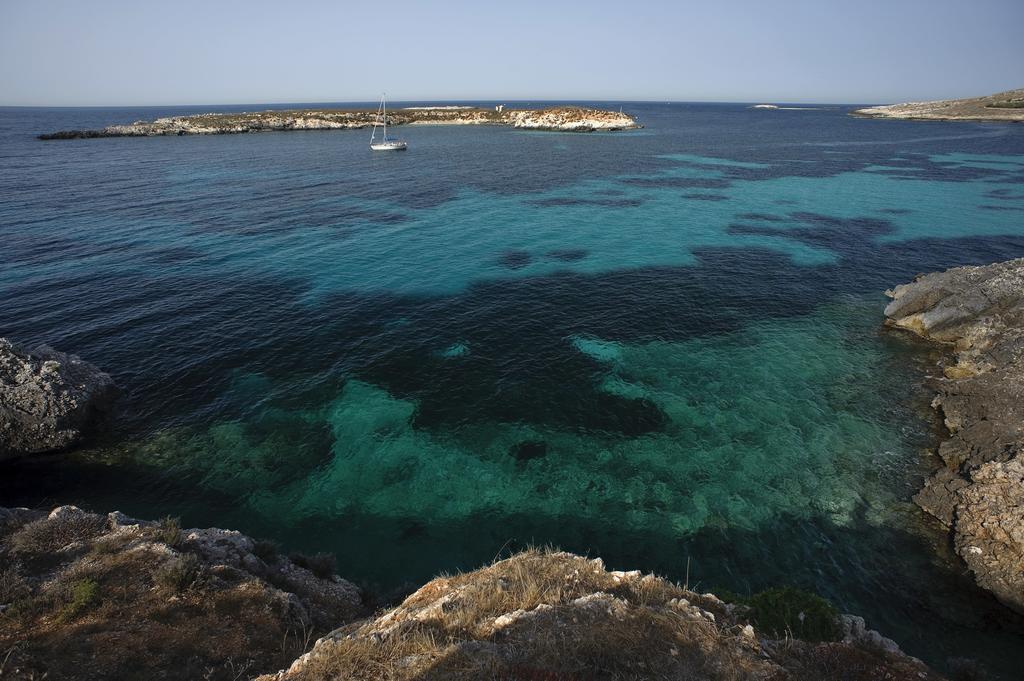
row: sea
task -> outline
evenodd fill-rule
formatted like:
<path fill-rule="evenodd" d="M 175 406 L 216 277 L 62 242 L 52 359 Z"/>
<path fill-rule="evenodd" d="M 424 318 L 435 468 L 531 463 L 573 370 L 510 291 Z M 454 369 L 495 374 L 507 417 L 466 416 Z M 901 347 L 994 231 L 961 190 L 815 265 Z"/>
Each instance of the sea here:
<path fill-rule="evenodd" d="M 612 568 L 655 572 L 700 590 L 742 595 L 785 584 L 816 592 L 942 670 L 955 658 L 975 658 L 1008 680 L 1024 665 L 1024 623 L 975 586 L 942 529 L 910 501 L 938 462 L 933 452 L 944 433 L 925 384 L 947 352 L 883 326 L 886 289 L 924 272 L 1024 256 L 1024 125 L 860 119 L 849 115 L 854 105 L 768 110 L 716 103 L 581 102 L 629 113 L 644 126 L 636 131 L 579 134 L 483 126 L 409 126 L 392 130 L 410 144 L 405 153 L 370 153 L 368 130 L 39 141 L 36 134 L 180 114 L 265 109 L 271 105 L 136 108 L 0 108 L 0 336 L 75 353 L 109 372 L 124 390 L 112 427 L 84 450 L 0 465 L 0 506 L 67 504 L 147 518 L 178 516 L 186 527 L 230 527 L 296 552 L 335 554 L 339 574 L 363 586 L 379 604 L 394 600 L 437 573 L 472 569 L 528 546 L 553 546 L 601 558 Z"/>

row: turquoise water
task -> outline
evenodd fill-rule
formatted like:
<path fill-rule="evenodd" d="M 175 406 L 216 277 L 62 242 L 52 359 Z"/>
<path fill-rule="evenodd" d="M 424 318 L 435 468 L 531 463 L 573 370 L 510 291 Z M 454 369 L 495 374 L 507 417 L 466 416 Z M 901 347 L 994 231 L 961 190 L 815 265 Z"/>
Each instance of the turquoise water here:
<path fill-rule="evenodd" d="M 616 568 L 653 570 L 705 586 L 745 593 L 784 583 L 819 591 L 933 664 L 966 654 L 1011 673 L 1024 658 L 1021 624 L 975 587 L 945 547 L 946 539 L 909 501 L 928 471 L 938 432 L 921 375 L 934 361 L 927 348 L 881 329 L 884 289 L 923 271 L 1024 255 L 1024 131 L 1015 126 L 858 120 L 836 111 L 751 111 L 739 106 L 635 104 L 645 129 L 620 134 L 538 134 L 499 128 L 409 128 L 406 155 L 370 155 L 361 132 L 38 142 L 31 134 L 172 113 L 117 110 L 0 110 L 0 226 L 6 247 L 0 277 L 0 334 L 77 352 L 109 370 L 127 390 L 115 428 L 96 445 L 73 456 L 7 464 L 0 472 L 0 503 L 69 503 L 148 516 L 180 515 L 187 524 L 228 526 L 279 541 L 291 550 L 336 552 L 339 572 L 386 596 L 443 570 L 470 568 L 533 542 L 602 556 Z"/>

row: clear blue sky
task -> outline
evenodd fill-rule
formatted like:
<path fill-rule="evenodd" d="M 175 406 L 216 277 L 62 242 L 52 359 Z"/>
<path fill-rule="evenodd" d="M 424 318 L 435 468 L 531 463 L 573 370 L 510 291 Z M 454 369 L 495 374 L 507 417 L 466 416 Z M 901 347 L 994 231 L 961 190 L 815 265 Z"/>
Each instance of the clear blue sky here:
<path fill-rule="evenodd" d="M 0 0 L 0 105 L 148 105 L 372 100 L 384 89 L 395 99 L 572 99 L 833 102 L 881 102 L 979 95 L 1024 86 L 1024 0 L 763 0 L 534 2 L 367 0 L 280 2 L 217 0 L 163 2 L 95 0 Z"/>

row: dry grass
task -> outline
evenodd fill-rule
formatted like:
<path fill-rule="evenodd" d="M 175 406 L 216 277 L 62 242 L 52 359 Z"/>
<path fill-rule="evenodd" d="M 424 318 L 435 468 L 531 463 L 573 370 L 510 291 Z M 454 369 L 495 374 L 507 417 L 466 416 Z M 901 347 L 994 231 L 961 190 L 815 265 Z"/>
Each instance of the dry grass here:
<path fill-rule="evenodd" d="M 31 592 L 29 585 L 19 572 L 16 565 L 10 565 L 0 570 L 0 605 L 5 605 L 13 603 L 27 597 Z"/>
<path fill-rule="evenodd" d="M 177 533 L 166 523 L 138 531 L 101 535 L 107 519 L 102 516 L 84 514 L 28 523 L 0 542 L 0 594 L 15 603 L 0 614 L 0 663 L 3 681 L 105 679 L 145 680 L 200 679 L 235 681 L 286 667 L 322 633 L 299 621 L 281 593 L 248 574 L 223 575 L 196 566 L 197 558 L 188 552 L 176 555 L 156 535 L 174 541 Z M 67 551 L 70 544 L 80 544 L 81 551 Z M 11 556 L 25 561 L 15 569 Z M 42 552 L 57 549 L 45 562 Z"/>
<path fill-rule="evenodd" d="M 607 572 L 599 562 L 547 550 L 532 550 L 473 572 L 434 579 L 393 610 L 381 613 L 376 619 L 335 632 L 285 678 L 289 681 L 326 681 L 336 679 L 361 681 L 505 680 L 528 681 L 572 681 L 652 679 L 811 681 L 842 679 L 852 681 L 921 681 L 940 677 L 921 675 L 922 667 L 892 661 L 881 653 L 836 643 L 812 644 L 794 640 L 779 645 L 777 659 L 766 657 L 757 641 L 741 634 L 744 621 L 730 615 L 728 607 L 716 599 L 697 595 L 671 582 L 651 576 Z"/>
<path fill-rule="evenodd" d="M 351 635 L 324 645 L 295 678 L 309 681 L 339 678 L 364 679 L 615 679 L 694 678 L 730 681 L 747 678 L 762 665 L 745 642 L 723 632 L 709 620 L 672 606 L 673 599 L 704 600 L 674 584 L 654 577 L 620 576 L 605 571 L 602 565 L 579 557 L 542 550 L 532 550 L 475 572 L 434 580 L 378 621 L 386 626 L 375 631 L 372 624 L 346 633 Z M 532 612 L 532 616 L 512 618 L 499 627 L 494 620 L 510 613 Z M 605 594 L 593 607 L 574 601 L 598 593 Z"/>
<path fill-rule="evenodd" d="M 98 536 L 106 528 L 106 517 L 84 513 L 77 514 L 71 513 L 51 518 L 43 518 L 29 523 L 13 534 L 9 541 L 10 550 L 15 554 L 42 555 L 56 553 L 72 544 L 89 541 Z"/>

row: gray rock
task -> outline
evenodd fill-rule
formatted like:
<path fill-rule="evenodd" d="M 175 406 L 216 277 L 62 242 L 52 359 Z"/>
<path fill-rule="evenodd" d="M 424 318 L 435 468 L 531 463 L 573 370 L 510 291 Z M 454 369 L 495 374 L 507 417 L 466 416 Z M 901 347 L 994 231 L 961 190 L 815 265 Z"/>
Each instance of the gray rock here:
<path fill-rule="evenodd" d="M 353 618 L 362 608 L 360 589 L 353 584 L 335 575 L 320 577 L 282 556 L 278 557 L 269 564 L 254 554 L 256 544 L 254 540 L 238 531 L 215 528 L 193 528 L 183 532 L 188 547 L 213 565 L 225 565 L 262 578 L 297 597 L 305 610 L 318 620 L 326 621 Z"/>
<path fill-rule="evenodd" d="M 897 643 L 874 630 L 867 628 L 864 618 L 848 614 L 840 615 L 840 625 L 843 631 L 843 642 L 845 643 L 863 646 L 871 648 L 895 655 L 903 654 Z"/>
<path fill-rule="evenodd" d="M 949 468 L 941 468 L 930 478 L 925 483 L 924 488 L 913 497 L 915 503 L 928 513 L 936 518 L 947 527 L 951 527 L 955 517 L 955 509 L 957 497 L 956 492 L 961 488 L 968 485 L 968 481 Z"/>
<path fill-rule="evenodd" d="M 110 376 L 74 355 L 65 354 L 44 346 L 29 352 L 6 339 L 0 338 L 0 459 L 63 449 L 75 444 L 94 430 L 108 416 L 119 391 Z"/>
<path fill-rule="evenodd" d="M 917 277 L 915 281 L 887 292 L 893 299 L 885 312 L 891 325 L 911 331 L 923 337 L 950 345 L 957 360 L 931 383 L 938 393 L 932 405 L 941 412 L 951 436 L 940 445 L 938 453 L 944 464 L 914 499 L 921 507 L 951 528 L 956 549 L 974 574 L 978 583 L 1012 608 L 1024 613 L 1024 459 L 1019 458 L 1024 442 L 1024 258 L 981 267 L 963 267 Z"/>

